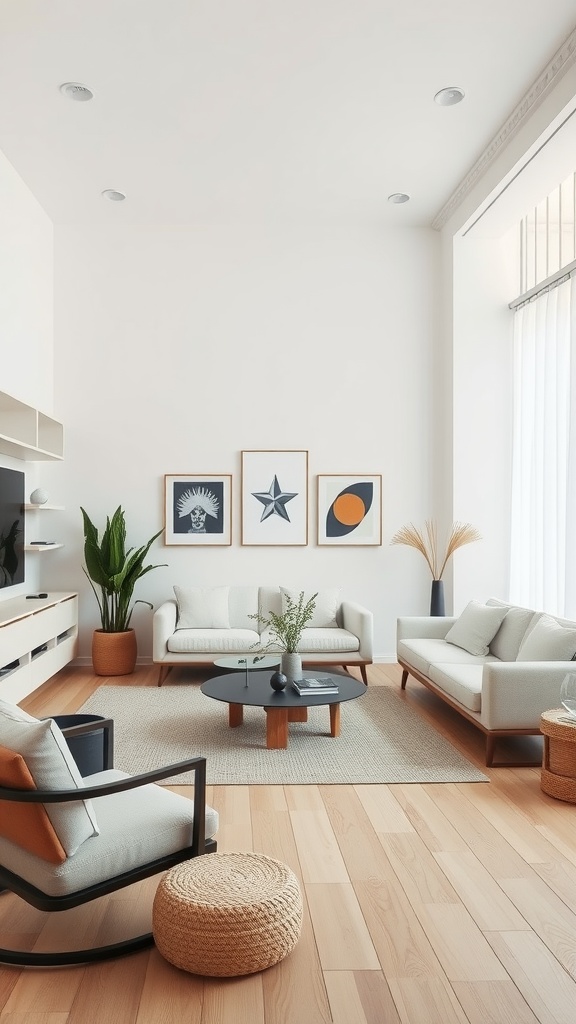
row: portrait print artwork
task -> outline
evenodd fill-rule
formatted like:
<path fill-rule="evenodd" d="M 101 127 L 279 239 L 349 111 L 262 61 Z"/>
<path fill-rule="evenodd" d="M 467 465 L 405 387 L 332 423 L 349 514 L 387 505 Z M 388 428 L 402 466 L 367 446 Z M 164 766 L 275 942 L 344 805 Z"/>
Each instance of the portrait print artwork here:
<path fill-rule="evenodd" d="M 251 451 L 242 451 L 241 517 L 243 545 L 307 545 L 308 539 L 308 451 L 263 450 Z"/>
<path fill-rule="evenodd" d="M 231 545 L 231 475 L 187 475 L 165 475 L 165 545 Z"/>
<path fill-rule="evenodd" d="M 358 546 L 382 545 L 382 500 L 381 495 L 382 475 L 318 475 L 318 545 Z"/>

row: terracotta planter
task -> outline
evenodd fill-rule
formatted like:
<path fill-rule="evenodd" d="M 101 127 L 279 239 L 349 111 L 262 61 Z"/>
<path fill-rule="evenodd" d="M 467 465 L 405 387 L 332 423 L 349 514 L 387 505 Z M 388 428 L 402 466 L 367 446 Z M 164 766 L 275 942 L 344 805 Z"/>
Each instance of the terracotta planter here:
<path fill-rule="evenodd" d="M 105 632 L 101 629 L 96 629 L 93 634 L 92 645 L 92 658 L 94 670 L 97 675 L 110 676 L 129 674 L 133 672 L 136 664 L 137 652 L 136 635 L 134 629 L 115 633 Z"/>

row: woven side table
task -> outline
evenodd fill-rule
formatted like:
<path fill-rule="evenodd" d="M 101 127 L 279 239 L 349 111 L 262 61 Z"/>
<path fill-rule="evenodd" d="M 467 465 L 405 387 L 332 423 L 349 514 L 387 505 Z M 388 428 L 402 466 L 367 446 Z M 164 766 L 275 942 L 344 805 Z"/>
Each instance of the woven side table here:
<path fill-rule="evenodd" d="M 249 853 L 216 853 L 199 857 L 172 867 L 160 882 L 153 904 L 153 932 L 156 946 L 164 958 L 180 969 L 204 976 L 238 976 L 258 972 L 282 960 L 296 946 L 301 930 L 303 907 L 298 879 L 286 864 L 261 854 Z"/>
<path fill-rule="evenodd" d="M 576 804 L 576 720 L 574 724 L 562 720 L 566 718 L 566 711 L 561 708 L 551 710 L 541 714 L 540 729 L 544 737 L 543 765 L 541 775 L 541 787 L 542 791 L 555 798 Z"/>

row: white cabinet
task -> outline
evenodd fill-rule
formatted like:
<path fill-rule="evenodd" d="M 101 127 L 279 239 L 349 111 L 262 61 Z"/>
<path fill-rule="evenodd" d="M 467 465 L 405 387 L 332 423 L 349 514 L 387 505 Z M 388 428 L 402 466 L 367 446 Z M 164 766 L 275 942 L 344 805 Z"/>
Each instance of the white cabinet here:
<path fill-rule="evenodd" d="M 0 602 L 0 697 L 16 704 L 71 661 L 76 654 L 78 638 L 78 598 L 76 593 L 49 593 L 47 598 L 29 599 L 22 597 Z"/>
<path fill-rule="evenodd" d="M 61 460 L 63 456 L 63 425 L 49 416 L 1 391 L 0 394 L 0 452 L 11 457 L 28 461 Z"/>

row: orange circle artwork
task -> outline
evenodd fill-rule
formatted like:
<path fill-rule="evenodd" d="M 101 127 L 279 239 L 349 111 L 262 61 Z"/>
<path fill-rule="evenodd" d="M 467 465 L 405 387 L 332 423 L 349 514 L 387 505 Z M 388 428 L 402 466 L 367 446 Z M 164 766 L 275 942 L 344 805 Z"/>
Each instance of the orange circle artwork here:
<path fill-rule="evenodd" d="M 333 512 L 337 520 L 341 523 L 348 526 L 356 525 L 361 522 L 366 512 L 364 502 L 355 494 L 345 493 L 338 496 L 335 500 L 333 506 Z"/>

